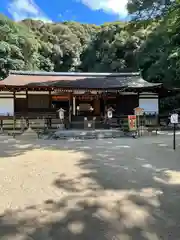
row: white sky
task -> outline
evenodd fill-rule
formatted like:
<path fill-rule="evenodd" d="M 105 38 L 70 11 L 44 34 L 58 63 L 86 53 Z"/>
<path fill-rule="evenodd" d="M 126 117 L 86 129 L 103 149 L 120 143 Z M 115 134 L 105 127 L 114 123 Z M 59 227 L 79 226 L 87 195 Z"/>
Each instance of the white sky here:
<path fill-rule="evenodd" d="M 8 6 L 8 10 L 9 12 L 12 16 L 15 21 L 19 21 L 27 18 L 38 19 L 46 22 L 50 20 L 37 5 L 34 1 L 35 0 L 11 0 Z"/>
<path fill-rule="evenodd" d="M 122 17 L 126 17 L 127 15 L 127 10 L 126 8 L 128 0 L 79 0 L 79 1 L 87 6 L 93 10 L 102 10 L 108 13 L 116 14 Z"/>

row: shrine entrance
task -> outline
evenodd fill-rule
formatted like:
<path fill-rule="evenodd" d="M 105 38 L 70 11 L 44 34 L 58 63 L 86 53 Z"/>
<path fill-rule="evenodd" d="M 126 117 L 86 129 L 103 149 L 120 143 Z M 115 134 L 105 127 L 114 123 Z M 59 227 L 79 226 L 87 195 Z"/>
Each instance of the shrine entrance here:
<path fill-rule="evenodd" d="M 57 114 L 58 115 L 57 111 L 61 108 L 64 110 L 65 110 L 65 111 L 64 115 L 67 116 L 69 115 L 69 100 L 68 96 L 62 95 L 64 96 L 57 95 L 53 95 L 51 99 L 51 103 L 52 107 Z"/>
<path fill-rule="evenodd" d="M 76 115 L 79 116 L 87 117 L 100 116 L 101 112 L 100 105 L 100 99 L 95 96 L 90 96 L 84 95 L 82 96 L 76 96 Z"/>

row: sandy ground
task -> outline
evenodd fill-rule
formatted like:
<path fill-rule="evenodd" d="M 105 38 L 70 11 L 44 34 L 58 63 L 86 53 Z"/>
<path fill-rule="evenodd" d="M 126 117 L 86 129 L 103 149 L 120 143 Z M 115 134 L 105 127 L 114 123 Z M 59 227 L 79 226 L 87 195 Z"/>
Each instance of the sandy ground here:
<path fill-rule="evenodd" d="M 1 194 L 0 211 L 4 210 L 7 208 L 17 209 L 26 207 L 32 204 L 36 205 L 41 203 L 46 200 L 50 198 L 56 200 L 62 197 L 65 192 L 58 189 L 53 183 L 59 176 L 63 176 L 69 179 L 73 179 L 78 178 L 81 173 L 80 169 L 76 165 L 77 162 L 85 157 L 84 154 L 76 152 L 76 154 L 72 151 L 53 150 L 43 149 L 37 149 L 35 148 L 20 155 L 8 157 L 1 158 L 0 167 L 0 184 Z M 81 183 L 79 187 L 83 187 L 83 183 Z M 24 147 L 28 145 L 22 146 Z"/>
<path fill-rule="evenodd" d="M 79 141 L 40 141 L 23 142 L 1 136 L 0 144 L 0 239 L 15 240 L 36 240 L 82 239 L 113 240 L 118 239 L 122 240 L 135 239 L 139 240 L 143 239 L 152 240 L 165 239 L 180 240 L 180 214 L 178 214 L 180 175 L 180 154 L 179 147 L 174 154 L 170 146 L 171 142 L 170 138 L 156 138 L 140 140 L 125 139 L 121 140 L 101 140 Z"/>

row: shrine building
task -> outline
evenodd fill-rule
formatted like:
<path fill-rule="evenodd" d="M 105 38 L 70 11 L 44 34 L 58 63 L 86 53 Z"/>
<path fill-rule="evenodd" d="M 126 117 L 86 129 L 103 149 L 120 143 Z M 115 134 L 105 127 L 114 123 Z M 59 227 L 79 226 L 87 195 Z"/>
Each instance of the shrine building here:
<path fill-rule="evenodd" d="M 28 118 L 47 117 L 58 118 L 57 111 L 61 108 L 65 110 L 65 115 L 68 119 L 70 123 L 83 120 L 85 117 L 90 118 L 99 119 L 104 117 L 108 107 L 114 108 L 113 117 L 115 117 L 134 114 L 134 109 L 137 107 L 144 108 L 144 114 L 155 116 L 159 115 L 159 99 L 170 94 L 170 91 L 165 88 L 162 83 L 151 83 L 144 80 L 139 73 L 97 73 L 53 72 L 39 72 L 17 71 L 11 71 L 8 77 L 1 81 L 0 82 L 0 119 L 22 118 L 21 117 Z"/>

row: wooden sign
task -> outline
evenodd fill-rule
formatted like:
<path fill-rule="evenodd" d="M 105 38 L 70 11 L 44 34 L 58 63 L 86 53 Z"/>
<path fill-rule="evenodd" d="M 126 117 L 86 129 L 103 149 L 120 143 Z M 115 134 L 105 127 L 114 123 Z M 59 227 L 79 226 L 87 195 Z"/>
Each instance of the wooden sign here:
<path fill-rule="evenodd" d="M 68 101 L 69 100 L 69 96 L 67 95 L 55 95 L 53 96 L 52 97 L 52 101 Z"/>
<path fill-rule="evenodd" d="M 82 111 L 90 111 L 91 105 L 88 103 L 80 103 L 79 106 L 79 110 Z"/>
<path fill-rule="evenodd" d="M 77 96 L 77 94 L 75 97 L 80 100 L 83 101 L 91 101 L 95 99 L 98 99 L 99 98 L 98 95 L 87 94 L 85 95 L 81 95 Z"/>
<path fill-rule="evenodd" d="M 132 131 L 136 131 L 137 129 L 137 125 L 136 116 L 134 115 L 129 115 L 128 118 L 128 122 L 129 130 Z"/>

